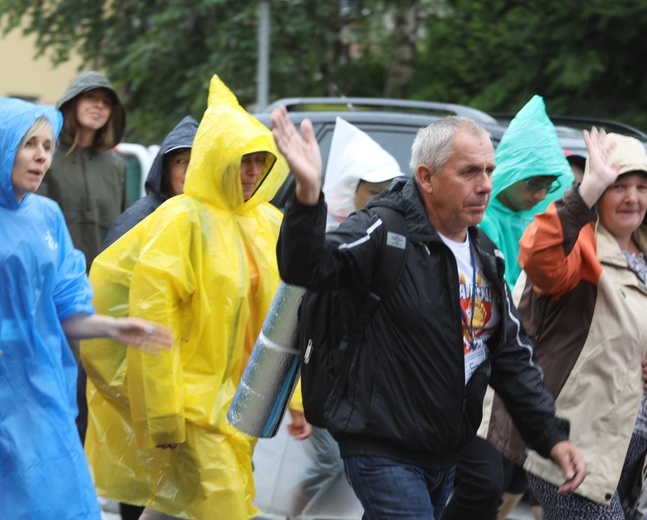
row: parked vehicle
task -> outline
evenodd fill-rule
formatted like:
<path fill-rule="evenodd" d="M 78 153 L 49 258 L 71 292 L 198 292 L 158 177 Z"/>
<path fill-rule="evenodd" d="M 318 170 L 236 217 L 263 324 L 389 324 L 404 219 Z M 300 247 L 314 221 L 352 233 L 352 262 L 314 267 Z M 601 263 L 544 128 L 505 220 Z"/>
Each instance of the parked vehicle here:
<path fill-rule="evenodd" d="M 342 97 L 301 97 L 280 99 L 261 112 L 254 114 L 264 125 L 271 127 L 270 113 L 281 104 L 287 107 L 291 119 L 298 127 L 303 119 L 308 118 L 313 122 L 316 137 L 321 147 L 324 173 L 326 166 L 336 119 L 339 116 L 367 133 L 395 158 L 404 174 L 410 175 L 409 162 L 411 144 L 418 130 L 445 116 L 460 115 L 474 119 L 488 130 L 496 146 L 514 114 L 489 114 L 477 109 L 457 104 L 380 98 Z M 582 135 L 582 129 L 589 129 L 594 125 L 607 131 L 635 137 L 647 145 L 647 133 L 620 122 L 602 119 L 571 116 L 555 116 L 550 118 L 555 125 L 563 148 L 577 155 L 587 156 L 586 148 Z M 150 166 L 159 149 L 158 145 L 146 146 L 135 143 L 121 143 L 114 149 L 123 156 L 127 164 L 127 193 L 131 203 L 145 194 L 144 185 Z M 291 175 L 272 201 L 281 209 L 294 190 L 294 181 Z"/>
<path fill-rule="evenodd" d="M 145 194 L 144 184 L 153 161 L 159 149 L 159 145 L 146 146 L 135 143 L 120 143 L 115 147 L 115 151 L 123 157 L 126 162 L 126 172 L 127 194 L 129 204 L 133 203 Z"/>
<path fill-rule="evenodd" d="M 280 105 L 285 105 L 292 121 L 297 127 L 306 117 L 312 121 L 316 137 L 321 148 L 324 174 L 336 120 L 339 116 L 368 134 L 395 158 L 404 174 L 410 175 L 409 163 L 411 146 L 418 130 L 445 116 L 452 115 L 461 115 L 477 121 L 489 131 L 495 144 L 499 142 L 505 128 L 488 114 L 476 109 L 456 104 L 376 98 L 287 98 L 276 101 L 263 112 L 254 114 L 266 126 L 271 127 L 270 116 L 272 111 Z M 294 190 L 294 179 L 290 176 L 272 201 L 277 207 L 282 208 Z"/>
<path fill-rule="evenodd" d="M 609 133 L 615 133 L 630 136 L 642 141 L 647 148 L 647 133 L 629 125 L 616 121 L 604 119 L 576 116 L 549 116 L 556 128 L 563 148 L 568 150 L 577 155 L 587 157 L 588 155 L 582 134 L 582 129 L 590 130 L 592 126 L 602 129 Z M 491 114 L 502 126 L 507 127 L 514 114 L 498 113 Z"/>

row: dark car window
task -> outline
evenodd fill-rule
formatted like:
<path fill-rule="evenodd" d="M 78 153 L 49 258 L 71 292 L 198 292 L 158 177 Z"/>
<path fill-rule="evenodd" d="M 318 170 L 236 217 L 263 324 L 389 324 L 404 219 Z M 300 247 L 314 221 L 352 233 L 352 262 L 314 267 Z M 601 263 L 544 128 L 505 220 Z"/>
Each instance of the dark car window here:
<path fill-rule="evenodd" d="M 356 124 L 358 128 L 366 133 L 395 158 L 399 165 L 401 172 L 407 175 L 411 174 L 409 166 L 410 153 L 412 144 L 419 127 L 405 126 L 397 126 L 399 127 L 370 124 Z M 321 148 L 324 174 L 327 165 L 327 161 L 330 150 L 334 128 L 334 124 L 324 124 L 317 133 L 317 139 Z"/>
<path fill-rule="evenodd" d="M 312 122 L 316 137 L 321 149 L 322 157 L 322 176 L 325 173 L 335 125 L 336 117 L 339 116 L 368 134 L 387 151 L 392 154 L 398 163 L 402 172 L 407 176 L 411 175 L 409 164 L 411 146 L 419 129 L 425 127 L 440 118 L 438 116 L 420 115 L 397 113 L 386 113 L 358 111 L 341 113 L 325 112 L 309 112 L 289 113 L 292 120 L 298 127 L 304 118 L 309 118 Z M 294 190 L 294 177 L 289 176 L 272 201 L 278 208 L 282 209 Z M 497 125 L 483 125 L 489 131 L 495 146 L 500 140 L 504 127 Z M 266 126 L 271 127 L 269 113 L 254 114 Z"/>

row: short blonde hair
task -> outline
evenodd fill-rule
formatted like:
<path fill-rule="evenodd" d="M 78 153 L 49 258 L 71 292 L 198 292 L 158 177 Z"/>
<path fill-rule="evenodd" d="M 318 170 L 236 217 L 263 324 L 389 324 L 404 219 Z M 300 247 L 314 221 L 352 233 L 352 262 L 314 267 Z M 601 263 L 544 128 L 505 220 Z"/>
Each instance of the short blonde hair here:
<path fill-rule="evenodd" d="M 54 131 L 53 126 L 51 122 L 48 118 L 44 116 L 39 116 L 35 121 L 30 127 L 25 134 L 19 143 L 18 150 L 22 149 L 29 140 L 36 135 L 40 135 L 44 132 L 49 132 L 51 136 L 52 140 L 52 146 L 51 153 L 54 154 L 54 148 L 55 144 L 53 135 Z"/>

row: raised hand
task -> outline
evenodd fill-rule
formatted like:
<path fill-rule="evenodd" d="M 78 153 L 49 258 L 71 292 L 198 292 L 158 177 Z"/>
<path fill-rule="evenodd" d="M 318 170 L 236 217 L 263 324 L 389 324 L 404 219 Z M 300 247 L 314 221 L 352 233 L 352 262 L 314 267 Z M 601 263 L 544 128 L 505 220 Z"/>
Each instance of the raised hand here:
<path fill-rule="evenodd" d="M 271 117 L 274 139 L 279 149 L 285 157 L 295 178 L 296 184 L 296 196 L 300 203 L 315 205 L 319 199 L 321 188 L 321 175 L 322 165 L 320 149 L 315 137 L 311 121 L 306 118 L 301 124 L 301 135 L 297 132 L 296 128 L 289 118 L 287 111 L 283 105 L 273 111 Z"/>
<path fill-rule="evenodd" d="M 602 129 L 598 130 L 596 127 L 592 127 L 591 131 L 584 130 L 583 134 L 589 155 L 588 160 L 588 173 L 584 178 L 579 190 L 581 196 L 585 203 L 590 207 L 594 205 L 605 190 L 609 186 L 617 179 L 620 166 L 620 163 L 609 164 L 609 156 L 616 144 L 608 140 L 606 132 Z"/>

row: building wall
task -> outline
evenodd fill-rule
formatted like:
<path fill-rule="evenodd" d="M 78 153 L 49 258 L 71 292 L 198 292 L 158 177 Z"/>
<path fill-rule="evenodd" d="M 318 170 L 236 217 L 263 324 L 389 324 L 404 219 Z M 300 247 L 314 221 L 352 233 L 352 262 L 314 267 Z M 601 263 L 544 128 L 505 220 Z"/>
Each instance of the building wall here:
<path fill-rule="evenodd" d="M 54 68 L 47 55 L 36 59 L 36 36 L 22 36 L 19 28 L 3 37 L 0 33 L 0 91 L 0 97 L 17 97 L 41 104 L 54 105 L 72 80 L 83 70 L 89 70 L 88 66 L 80 70 L 81 60 L 77 57 L 73 57 L 69 61 Z M 130 143 L 126 145 L 119 145 L 116 149 L 126 160 L 127 194 L 131 204 L 144 194 L 145 175 L 160 147 L 146 147 L 139 144 Z"/>
<path fill-rule="evenodd" d="M 19 97 L 42 104 L 54 105 L 57 100 L 74 77 L 78 75 L 81 62 L 79 58 L 72 58 L 67 62 L 60 64 L 55 69 L 47 56 L 42 56 L 36 59 L 36 35 L 23 36 L 20 29 L 16 29 L 5 36 L 0 36 L 0 89 L 0 97 Z"/>

